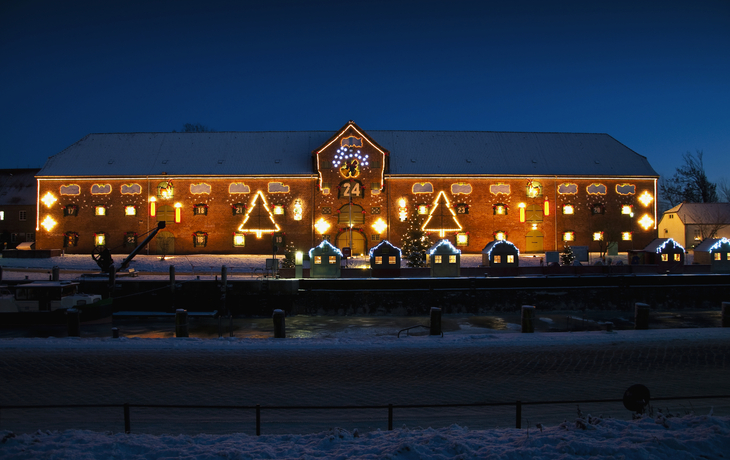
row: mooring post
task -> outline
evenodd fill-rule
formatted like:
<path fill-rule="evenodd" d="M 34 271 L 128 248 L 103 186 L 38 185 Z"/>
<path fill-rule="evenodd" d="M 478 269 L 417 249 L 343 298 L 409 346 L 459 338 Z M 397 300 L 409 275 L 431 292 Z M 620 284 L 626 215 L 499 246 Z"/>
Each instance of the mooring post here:
<path fill-rule="evenodd" d="M 516 402 L 516 428 L 519 429 L 521 428 L 522 408 L 522 403 L 519 399 Z"/>
<path fill-rule="evenodd" d="M 128 403 L 124 403 L 123 407 L 124 411 L 124 417 L 125 433 L 130 435 L 131 431 L 130 410 L 129 405 Z"/>
<path fill-rule="evenodd" d="M 730 327 L 730 302 L 722 302 L 722 327 Z"/>
<path fill-rule="evenodd" d="M 256 404 L 256 436 L 260 436 L 261 434 L 261 409 L 260 404 Z"/>
<path fill-rule="evenodd" d="M 176 337 L 189 337 L 188 328 L 188 317 L 186 309 L 177 309 L 175 317 Z"/>
<path fill-rule="evenodd" d="M 392 431 L 393 429 L 393 404 L 389 404 L 388 407 L 388 431 Z"/>
<path fill-rule="evenodd" d="M 119 338 L 119 329 L 117 327 L 113 327 L 112 330 L 112 338 Z"/>
<path fill-rule="evenodd" d="M 441 308 L 435 307 L 431 307 L 430 312 L 430 335 L 442 335 Z"/>
<path fill-rule="evenodd" d="M 80 310 L 73 308 L 71 308 L 66 311 L 67 319 L 67 333 L 68 337 L 80 337 L 80 321 L 79 316 Z"/>
<path fill-rule="evenodd" d="M 53 266 L 52 269 L 52 281 L 59 281 L 60 278 L 59 273 L 60 275 L 60 270 L 58 266 Z"/>
<path fill-rule="evenodd" d="M 274 338 L 285 338 L 285 316 L 284 311 L 280 309 L 276 309 L 273 313 L 274 331 Z"/>
<path fill-rule="evenodd" d="M 170 288 L 170 293 L 173 294 L 175 290 L 175 267 L 172 265 L 170 265 L 169 268 Z"/>
<path fill-rule="evenodd" d="M 534 324 L 535 310 L 535 306 L 523 305 L 521 308 L 521 319 L 522 333 L 534 333 Z"/>
<path fill-rule="evenodd" d="M 109 269 L 109 297 L 113 297 L 113 293 L 115 288 L 116 282 L 116 268 L 112 265 Z"/>
<path fill-rule="evenodd" d="M 649 329 L 649 321 L 650 305 L 644 303 L 640 303 L 636 302 L 635 305 L 635 330 L 642 330 Z"/>

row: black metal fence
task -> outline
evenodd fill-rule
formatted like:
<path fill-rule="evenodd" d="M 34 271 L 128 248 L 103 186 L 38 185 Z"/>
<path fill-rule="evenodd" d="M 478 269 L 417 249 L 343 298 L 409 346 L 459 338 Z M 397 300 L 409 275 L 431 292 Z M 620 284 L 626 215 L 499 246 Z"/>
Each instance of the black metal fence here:
<path fill-rule="evenodd" d="M 369 405 L 315 406 L 274 406 L 208 405 L 162 404 L 64 404 L 42 405 L 0 405 L 0 427 L 2 427 L 2 411 L 13 410 L 74 409 L 105 408 L 123 409 L 124 419 L 124 430 L 128 435 L 131 431 L 131 418 L 130 409 L 134 408 L 193 409 L 237 410 L 250 410 L 255 412 L 255 427 L 257 436 L 261 436 L 261 412 L 268 410 L 297 410 L 301 411 L 314 410 L 387 410 L 388 430 L 393 430 L 394 410 L 399 409 L 431 409 L 493 407 L 515 406 L 515 428 L 522 428 L 522 406 L 543 405 L 611 403 L 623 402 L 624 399 L 600 399 L 541 401 L 487 402 L 483 402 L 456 404 L 403 404 Z M 730 399 L 730 395 L 709 395 L 705 396 L 681 396 L 652 398 L 651 401 L 694 400 L 707 399 Z"/>

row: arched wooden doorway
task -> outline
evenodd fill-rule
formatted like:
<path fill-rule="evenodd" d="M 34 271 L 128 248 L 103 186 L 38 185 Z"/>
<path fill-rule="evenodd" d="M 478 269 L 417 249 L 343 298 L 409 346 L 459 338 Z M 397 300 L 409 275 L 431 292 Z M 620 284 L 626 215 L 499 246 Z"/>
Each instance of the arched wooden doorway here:
<path fill-rule="evenodd" d="M 351 255 L 365 255 L 367 248 L 366 243 L 366 239 L 363 233 L 354 228 L 352 231 L 352 242 Z M 336 241 L 336 247 L 341 249 L 350 245 L 350 234 L 349 229 L 338 234 Z"/>
<path fill-rule="evenodd" d="M 528 232 L 526 236 L 526 241 L 525 252 L 530 253 L 536 253 L 544 251 L 543 240 L 543 233 L 537 230 L 533 230 Z"/>
<path fill-rule="evenodd" d="M 170 255 L 174 254 L 175 248 L 175 237 L 171 232 L 167 231 L 162 231 L 157 234 L 155 238 L 156 248 L 156 254 L 161 255 Z"/>

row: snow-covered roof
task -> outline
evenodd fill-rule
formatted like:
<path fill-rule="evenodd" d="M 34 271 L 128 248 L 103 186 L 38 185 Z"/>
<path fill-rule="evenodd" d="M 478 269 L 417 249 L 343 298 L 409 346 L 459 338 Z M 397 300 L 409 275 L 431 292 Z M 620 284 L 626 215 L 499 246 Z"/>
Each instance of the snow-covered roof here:
<path fill-rule="evenodd" d="M 724 223 L 730 225 L 730 203 L 691 203 L 683 202 L 667 211 L 663 214 L 676 214 L 685 225 L 698 224 L 719 224 Z"/>
<path fill-rule="evenodd" d="M 0 170 L 0 205 L 6 206 L 9 205 L 36 205 L 36 198 L 37 186 L 35 174 L 40 170 L 36 169 L 4 169 Z"/>
<path fill-rule="evenodd" d="M 38 176 L 141 176 L 166 174 L 174 176 L 229 175 L 240 176 L 313 175 L 312 153 L 334 135 L 332 131 L 278 132 L 146 133 L 90 134 L 48 160 Z M 390 152 L 390 174 L 419 176 L 440 175 L 525 175 L 658 177 L 646 159 L 606 134 L 457 131 L 386 131 L 374 130 L 366 133 Z"/>

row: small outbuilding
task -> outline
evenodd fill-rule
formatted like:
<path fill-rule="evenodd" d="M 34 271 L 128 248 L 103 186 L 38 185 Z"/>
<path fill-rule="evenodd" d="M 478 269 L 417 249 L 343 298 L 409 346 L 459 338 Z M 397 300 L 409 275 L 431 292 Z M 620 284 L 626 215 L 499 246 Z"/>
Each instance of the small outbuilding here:
<path fill-rule="evenodd" d="M 712 257 L 710 253 L 710 249 L 721 239 L 711 238 L 707 238 L 699 244 L 693 249 L 693 263 L 696 264 L 707 265 L 711 265 Z"/>
<path fill-rule="evenodd" d="M 685 248 L 671 238 L 657 238 L 644 248 L 645 258 L 645 263 L 650 264 L 656 264 L 661 271 L 670 270 L 684 265 L 685 261 Z"/>
<path fill-rule="evenodd" d="M 328 241 L 323 240 L 320 244 L 309 251 L 310 261 L 310 278 L 339 278 L 341 275 L 341 266 L 342 254 L 340 250 Z"/>
<path fill-rule="evenodd" d="M 519 250 L 514 244 L 506 240 L 496 240 L 488 243 L 482 251 L 482 265 L 493 267 L 519 267 Z"/>
<path fill-rule="evenodd" d="M 401 250 L 386 240 L 384 240 L 369 251 L 370 257 L 371 276 L 376 278 L 399 277 L 401 272 Z"/>
<path fill-rule="evenodd" d="M 431 277 L 456 277 L 460 276 L 460 257 L 461 251 L 453 246 L 449 240 L 445 239 L 432 246 L 429 251 L 429 260 Z"/>
<path fill-rule="evenodd" d="M 717 240 L 713 246 L 709 250 L 711 262 L 711 269 L 712 273 L 730 273 L 730 241 L 726 238 L 722 238 Z"/>

